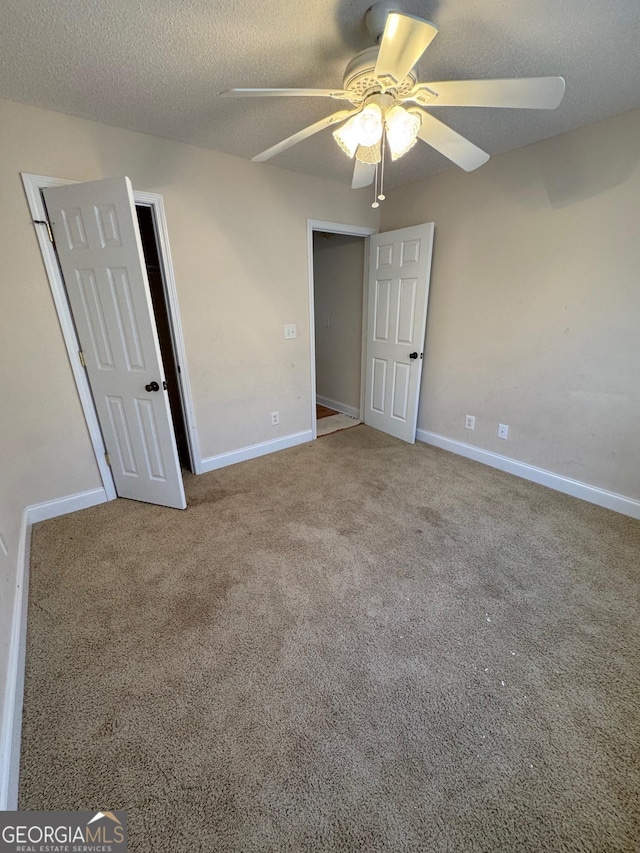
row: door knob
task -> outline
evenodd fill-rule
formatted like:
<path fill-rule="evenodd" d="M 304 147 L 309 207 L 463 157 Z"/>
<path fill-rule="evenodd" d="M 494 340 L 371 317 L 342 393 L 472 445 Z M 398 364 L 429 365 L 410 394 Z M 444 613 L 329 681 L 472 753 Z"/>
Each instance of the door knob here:
<path fill-rule="evenodd" d="M 418 353 L 416 352 L 414 352 L 409 355 L 410 360 L 411 359 L 417 359 L 418 357 Z"/>
<path fill-rule="evenodd" d="M 159 391 L 159 384 L 155 381 L 153 381 L 145 386 L 145 390 L 148 392 L 155 392 Z"/>

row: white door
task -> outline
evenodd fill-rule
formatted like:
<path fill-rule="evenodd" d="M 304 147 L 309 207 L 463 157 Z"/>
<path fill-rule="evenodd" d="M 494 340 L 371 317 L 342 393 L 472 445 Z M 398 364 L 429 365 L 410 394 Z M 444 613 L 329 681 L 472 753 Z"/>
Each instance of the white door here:
<path fill-rule="evenodd" d="M 186 504 L 153 312 L 131 184 L 127 177 L 42 189 L 74 320 L 85 360 L 87 372 L 117 491 L 118 496 L 183 509 Z"/>
<path fill-rule="evenodd" d="M 379 234 L 371 238 L 368 292 L 368 315 L 366 349 L 365 409 L 364 423 L 410 443 L 415 442 L 427 312 L 434 224 L 430 223 Z"/>

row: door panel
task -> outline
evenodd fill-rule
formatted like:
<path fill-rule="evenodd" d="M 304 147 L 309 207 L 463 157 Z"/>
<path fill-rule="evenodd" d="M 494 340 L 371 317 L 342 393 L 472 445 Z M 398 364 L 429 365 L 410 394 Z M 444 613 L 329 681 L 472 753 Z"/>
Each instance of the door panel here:
<path fill-rule="evenodd" d="M 411 443 L 415 442 L 420 385 L 422 367 L 434 225 L 431 223 L 379 234 L 371 238 L 370 255 L 368 321 L 365 396 L 365 423 Z M 417 352 L 418 358 L 410 359 L 411 352 Z"/>
<path fill-rule="evenodd" d="M 375 315 L 374 327 L 375 340 L 380 341 L 388 341 L 389 335 L 389 318 L 390 306 L 391 284 L 389 279 L 376 282 Z"/>
<path fill-rule="evenodd" d="M 384 413 L 384 408 L 386 392 L 386 378 L 387 362 L 383 359 L 374 358 L 372 365 L 371 409 L 376 412 Z"/>
<path fill-rule="evenodd" d="M 43 193 L 74 320 L 85 358 L 87 372 L 118 495 L 143 501 L 184 509 L 186 503 L 167 396 L 163 387 L 164 377 L 131 186 L 128 177 L 45 189 Z M 158 382 L 159 391 L 147 391 L 145 386 Z"/>
<path fill-rule="evenodd" d="M 410 377 L 410 366 L 405 364 L 396 362 L 394 366 L 395 370 L 394 377 L 394 384 L 391 397 L 392 403 L 392 417 L 401 421 L 406 422 L 409 397 Z"/>
<path fill-rule="evenodd" d="M 417 279 L 401 279 L 399 287 L 398 317 L 396 343 L 402 344 L 411 345 L 413 337 L 413 332 L 415 320 L 415 314 L 417 290 Z"/>

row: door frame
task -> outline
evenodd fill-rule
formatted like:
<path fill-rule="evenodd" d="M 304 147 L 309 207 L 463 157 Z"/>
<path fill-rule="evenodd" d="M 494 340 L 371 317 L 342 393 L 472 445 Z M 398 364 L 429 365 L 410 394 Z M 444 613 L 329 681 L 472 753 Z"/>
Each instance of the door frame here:
<path fill-rule="evenodd" d="M 40 190 L 44 188 L 74 184 L 78 181 L 26 173 L 21 173 L 21 177 L 67 352 L 70 364 L 107 500 L 114 500 L 117 495 L 111 470 L 106 461 L 104 442 L 86 370 L 81 363 L 79 354 L 81 350 L 57 257 L 50 234 L 46 210 Z M 162 195 L 134 190 L 134 203 L 151 207 L 153 211 L 162 275 L 176 354 L 181 370 L 179 377 L 180 391 L 183 399 L 189 451 L 193 473 L 201 473 L 201 456 L 178 303 L 175 278 L 169 245 L 167 225 Z"/>
<path fill-rule="evenodd" d="M 309 297 L 309 332 L 310 354 L 311 396 L 311 408 L 312 440 L 317 439 L 316 398 L 316 356 L 315 333 L 315 302 L 313 240 L 313 231 L 321 231 L 348 236 L 364 237 L 363 311 L 363 317 L 361 351 L 361 368 L 360 411 L 362 415 L 364 399 L 364 387 L 365 379 L 364 372 L 366 353 L 366 334 L 368 311 L 368 291 L 367 287 L 368 279 L 369 237 L 379 233 L 379 229 L 365 226 L 357 226 L 311 219 L 307 219 L 308 263 Z"/>

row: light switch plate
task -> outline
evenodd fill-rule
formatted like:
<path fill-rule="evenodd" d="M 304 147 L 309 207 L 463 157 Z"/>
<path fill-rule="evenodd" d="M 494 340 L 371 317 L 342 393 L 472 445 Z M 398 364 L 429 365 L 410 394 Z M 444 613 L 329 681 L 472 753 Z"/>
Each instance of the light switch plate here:
<path fill-rule="evenodd" d="M 284 339 L 293 339 L 297 337 L 297 329 L 296 324 L 288 324 L 284 326 Z"/>

